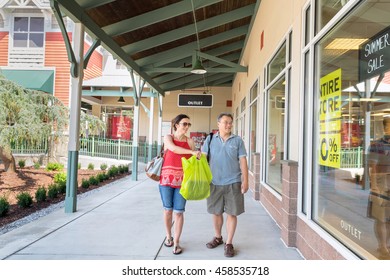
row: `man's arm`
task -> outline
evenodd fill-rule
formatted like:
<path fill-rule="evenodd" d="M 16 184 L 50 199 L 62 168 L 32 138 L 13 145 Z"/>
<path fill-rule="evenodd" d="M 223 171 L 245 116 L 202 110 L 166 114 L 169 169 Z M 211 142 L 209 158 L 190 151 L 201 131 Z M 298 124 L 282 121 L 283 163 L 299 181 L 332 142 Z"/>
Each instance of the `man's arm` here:
<path fill-rule="evenodd" d="M 239 160 L 240 161 L 240 165 L 242 176 L 241 192 L 243 193 L 243 194 L 247 192 L 249 187 L 248 180 L 248 166 L 246 156 L 241 156 Z"/>

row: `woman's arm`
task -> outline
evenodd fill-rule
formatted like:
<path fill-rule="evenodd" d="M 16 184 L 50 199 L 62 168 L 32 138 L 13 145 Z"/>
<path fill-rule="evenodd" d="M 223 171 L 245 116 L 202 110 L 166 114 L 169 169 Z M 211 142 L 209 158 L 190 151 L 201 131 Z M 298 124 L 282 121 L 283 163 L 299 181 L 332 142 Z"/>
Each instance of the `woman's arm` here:
<path fill-rule="evenodd" d="M 164 143 L 165 149 L 168 149 L 173 152 L 177 154 L 185 154 L 198 155 L 198 153 L 199 152 L 188 149 L 177 146 L 174 144 L 172 135 L 165 135 L 164 138 Z M 194 141 L 191 139 L 189 139 L 188 142 L 191 148 L 194 147 Z M 190 140 L 192 141 L 192 147 Z"/>

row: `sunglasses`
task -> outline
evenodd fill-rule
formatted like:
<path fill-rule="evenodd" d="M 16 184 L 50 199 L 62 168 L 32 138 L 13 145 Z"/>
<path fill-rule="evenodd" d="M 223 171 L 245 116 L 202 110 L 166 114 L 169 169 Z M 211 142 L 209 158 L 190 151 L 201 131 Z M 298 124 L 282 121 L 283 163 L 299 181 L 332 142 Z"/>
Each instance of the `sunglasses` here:
<path fill-rule="evenodd" d="M 192 124 L 191 123 L 183 122 L 182 123 L 178 123 L 180 124 L 184 127 L 189 126 L 187 127 L 191 127 Z"/>

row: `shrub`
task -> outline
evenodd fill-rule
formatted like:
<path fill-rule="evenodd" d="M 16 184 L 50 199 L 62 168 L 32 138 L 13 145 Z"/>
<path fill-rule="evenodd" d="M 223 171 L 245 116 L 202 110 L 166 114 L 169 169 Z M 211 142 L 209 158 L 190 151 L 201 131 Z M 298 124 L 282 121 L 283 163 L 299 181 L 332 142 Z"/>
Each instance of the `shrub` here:
<path fill-rule="evenodd" d="M 33 202 L 33 198 L 32 197 L 29 193 L 25 192 L 20 192 L 16 197 L 17 201 L 17 205 L 23 208 L 27 208 L 31 206 Z"/>
<path fill-rule="evenodd" d="M 56 183 L 60 183 L 65 182 L 66 184 L 67 177 L 66 173 L 60 172 L 62 173 L 59 173 L 55 174 L 54 178 L 54 182 Z"/>
<path fill-rule="evenodd" d="M 18 161 L 18 164 L 20 168 L 24 168 L 25 166 L 25 160 L 22 159 Z"/>
<path fill-rule="evenodd" d="M 82 179 L 81 187 L 85 189 L 89 188 L 90 184 L 89 180 L 85 179 Z"/>
<path fill-rule="evenodd" d="M 100 165 L 100 169 L 104 171 L 105 170 L 107 169 L 108 165 L 105 163 L 103 163 Z"/>
<path fill-rule="evenodd" d="M 8 213 L 10 205 L 7 199 L 8 198 L 2 197 L 0 197 L 0 217 L 4 216 Z"/>
<path fill-rule="evenodd" d="M 119 173 L 122 174 L 125 172 L 124 166 L 123 165 L 119 165 L 118 168 Z"/>
<path fill-rule="evenodd" d="M 99 182 L 95 176 L 90 176 L 89 180 L 89 184 L 92 185 L 93 185 L 97 186 L 99 183 Z"/>
<path fill-rule="evenodd" d="M 46 166 L 46 170 L 51 171 L 62 171 L 64 169 L 64 165 L 60 163 L 48 163 L 47 168 Z"/>
<path fill-rule="evenodd" d="M 114 165 L 112 166 L 108 169 L 108 174 L 110 178 L 112 177 L 116 177 L 114 176 L 118 175 L 119 172 L 118 167 L 117 167 Z"/>
<path fill-rule="evenodd" d="M 102 173 L 104 177 L 104 180 L 109 180 L 110 179 L 110 175 L 109 177 L 108 171 L 107 173 Z"/>
<path fill-rule="evenodd" d="M 47 195 L 47 191 L 45 187 L 42 186 L 38 188 L 35 194 L 35 198 L 38 203 L 41 202 L 42 202 L 46 201 Z"/>
<path fill-rule="evenodd" d="M 34 162 L 34 165 L 33 165 L 35 169 L 39 169 L 41 166 L 42 165 L 38 162 Z"/>
<path fill-rule="evenodd" d="M 59 194 L 62 194 L 66 193 L 66 181 L 64 182 L 56 183 L 56 187 Z"/>
<path fill-rule="evenodd" d="M 81 169 L 81 163 L 78 163 L 78 169 Z"/>
<path fill-rule="evenodd" d="M 89 163 L 87 169 L 90 170 L 94 170 L 94 164 L 93 163 Z"/>
<path fill-rule="evenodd" d="M 56 184 L 50 184 L 48 187 L 48 197 L 52 199 L 56 198 L 58 195 L 58 190 Z"/>
<path fill-rule="evenodd" d="M 103 182 L 105 179 L 105 174 L 104 173 L 100 173 L 96 175 L 96 177 L 99 182 Z"/>

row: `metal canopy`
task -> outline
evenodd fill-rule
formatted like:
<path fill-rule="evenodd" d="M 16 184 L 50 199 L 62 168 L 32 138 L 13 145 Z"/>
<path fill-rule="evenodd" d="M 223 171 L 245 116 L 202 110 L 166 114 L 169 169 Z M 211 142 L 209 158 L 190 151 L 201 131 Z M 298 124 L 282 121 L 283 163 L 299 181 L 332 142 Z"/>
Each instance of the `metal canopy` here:
<path fill-rule="evenodd" d="M 158 1 L 152 0 L 133 1 L 123 0 L 51 0 L 59 3 L 61 12 L 76 22 L 81 22 L 85 27 L 87 33 L 98 41 L 120 61 L 130 69 L 134 70 L 155 90 L 164 95 L 166 91 L 213 86 L 231 86 L 236 72 L 247 72 L 247 67 L 240 65 L 240 60 L 255 15 L 261 0 L 162 0 Z M 191 73 L 192 65 L 197 57 L 201 60 L 208 73 L 200 75 Z"/>

